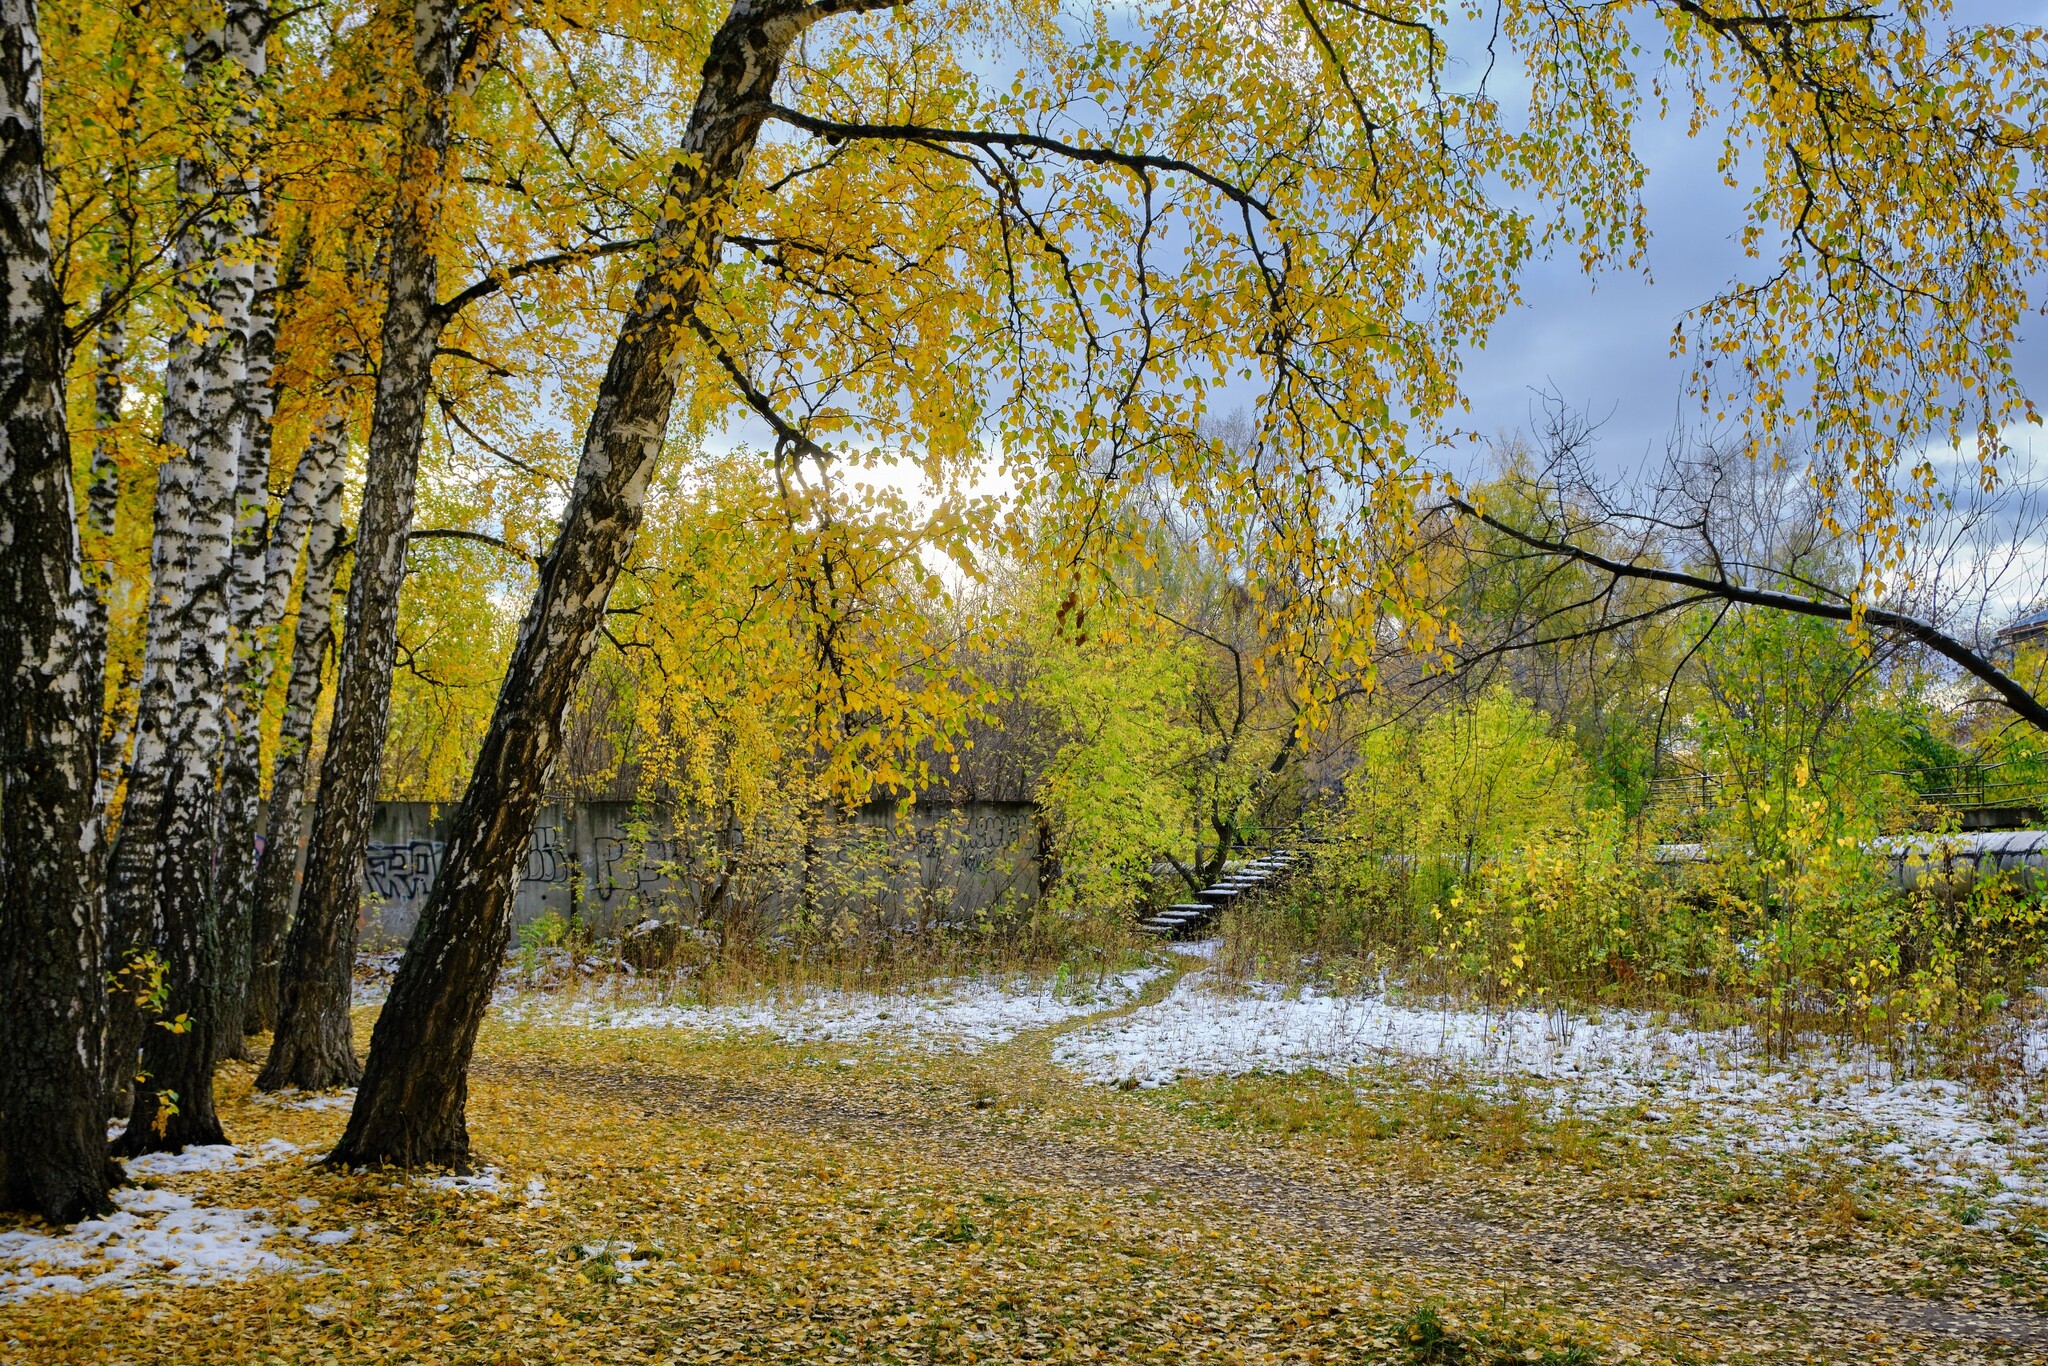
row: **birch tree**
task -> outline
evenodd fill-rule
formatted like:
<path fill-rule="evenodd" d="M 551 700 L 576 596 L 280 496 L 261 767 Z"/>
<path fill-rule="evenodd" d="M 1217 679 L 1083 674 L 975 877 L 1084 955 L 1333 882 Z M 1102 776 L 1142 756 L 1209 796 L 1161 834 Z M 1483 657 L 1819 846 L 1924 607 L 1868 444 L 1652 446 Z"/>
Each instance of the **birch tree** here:
<path fill-rule="evenodd" d="M 133 1113 L 117 1147 L 126 1154 L 224 1141 L 213 1103 L 222 961 L 215 874 L 233 576 L 243 433 L 238 418 L 256 284 L 256 230 L 246 146 L 226 140 L 248 131 L 264 65 L 269 5 L 236 1 L 223 10 L 221 27 L 189 34 L 184 43 L 186 84 L 199 92 L 225 73 L 234 99 L 218 140 L 196 149 L 179 164 L 180 194 L 191 224 L 176 248 L 186 300 L 186 324 L 172 340 L 165 376 L 163 443 L 168 455 L 159 472 L 152 568 L 152 601 L 133 762 L 113 868 L 117 954 L 156 948 L 166 967 L 168 1028 L 143 1029 L 135 1019 L 110 1040 L 113 1066 L 125 1071 L 137 1041 L 144 1045 Z"/>
<path fill-rule="evenodd" d="M 106 998 L 100 986 L 104 910 L 98 873 L 100 824 L 94 805 L 100 708 L 98 660 L 90 651 L 94 609 L 83 577 L 65 410 L 66 316 L 51 268 L 50 190 L 45 171 L 42 50 L 33 0 L 0 3 L 0 252 L 6 262 L 7 288 L 0 295 L 0 595 L 9 605 L 0 620 L 0 854 L 0 1016 L 8 1041 L 0 1056 L 0 1204 L 63 1222 L 106 1211 L 111 1180 L 99 1073 Z"/>
<path fill-rule="evenodd" d="M 376 1029 L 356 1108 L 333 1160 L 458 1163 L 467 1159 L 463 1075 L 503 949 L 513 879 L 570 696 L 633 538 L 679 384 L 696 412 L 740 405 L 774 434 L 778 465 L 851 458 L 856 444 L 892 450 L 932 471 L 1001 449 L 1025 503 L 1051 514 L 1075 581 L 1068 608 L 1086 609 L 1090 576 L 1125 552 L 1116 511 L 1135 487 L 1168 487 L 1213 546 L 1236 556 L 1273 639 L 1330 651 L 1347 676 L 1371 658 L 1380 606 L 1409 606 L 1416 497 L 1426 483 L 1409 442 L 1441 434 L 1458 405 L 1458 360 L 1513 303 L 1517 273 L 1536 251 L 1571 250 L 1591 269 L 1636 260 L 1646 240 L 1632 132 L 1643 102 L 1633 24 L 1662 27 L 1668 73 L 1737 160 L 1757 156 L 1754 244 L 1776 271 L 1762 290 L 1738 284 L 1692 319 L 1703 393 L 1753 415 L 1759 439 L 1793 416 L 1857 410 L 1831 433 L 1869 487 L 1894 479 L 1898 445 L 1974 422 L 1981 449 L 1995 468 L 2004 424 L 2032 412 L 2004 345 L 2037 224 L 1987 186 L 2038 172 L 2038 97 L 2012 75 L 2038 61 L 2029 36 L 1949 27 L 1935 3 L 1880 14 L 1844 0 L 1641 0 L 1639 4 L 1501 3 L 1492 31 L 1528 77 L 1517 115 L 1481 81 L 1452 86 L 1448 23 L 1428 6 L 1190 4 L 1104 18 L 1037 10 L 994 17 L 938 7 L 739 0 L 711 35 L 689 121 L 654 215 L 654 245 L 591 409 L 575 486 L 531 603 L 439 874 Z M 1257 391 L 1250 441 L 1226 446 L 1202 431 L 1208 399 L 1229 383 Z M 1835 328 L 1822 384 L 1796 385 L 1799 357 L 1774 339 Z M 1006 90 L 977 55 L 1003 25 L 1026 58 Z M 1710 361 L 1745 356 L 1747 380 L 1717 387 Z M 1423 649 L 1439 624 L 1406 613 Z M 1928 102 L 1972 113 L 1966 132 Z M 1964 397 L 1925 406 L 1928 384 Z M 1892 234 L 1909 217 L 1913 248 Z"/>
<path fill-rule="evenodd" d="M 326 661 L 333 643 L 332 596 L 337 572 L 345 551 L 342 523 L 345 461 L 348 433 L 346 405 L 334 402 L 308 448 L 309 456 L 317 449 L 318 488 L 311 501 L 310 523 L 305 542 L 305 565 L 268 802 L 265 838 L 251 896 L 251 966 L 242 1028 L 250 1034 L 272 1030 L 277 1019 L 280 961 L 284 936 L 296 899 L 299 850 L 304 837 L 304 810 L 316 715 Z"/>

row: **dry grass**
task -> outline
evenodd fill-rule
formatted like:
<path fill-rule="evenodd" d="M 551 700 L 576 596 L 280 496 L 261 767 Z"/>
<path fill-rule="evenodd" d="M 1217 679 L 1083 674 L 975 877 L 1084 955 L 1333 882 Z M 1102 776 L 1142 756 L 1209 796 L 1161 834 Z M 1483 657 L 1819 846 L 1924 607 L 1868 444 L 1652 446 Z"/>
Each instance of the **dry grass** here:
<path fill-rule="evenodd" d="M 1959 1362 L 1995 1359 L 1983 1323 L 2031 1324 L 2048 1290 L 2037 1252 L 1956 1226 L 1848 1171 L 1755 1175 L 1757 1199 L 1728 1199 L 1736 1170 L 1641 1146 L 1625 1128 L 1539 1122 L 1529 1108 L 1396 1074 L 1247 1078 L 1133 1093 L 1081 1086 L 1049 1064 L 1043 1035 L 974 1056 L 907 1057 L 885 1051 L 494 1023 L 486 1027 L 471 1093 L 471 1129 L 503 1192 L 450 1192 L 398 1173 L 341 1173 L 296 1161 L 163 1181 L 214 1206 L 280 1208 L 305 1196 L 321 1202 L 305 1223 L 358 1230 L 348 1244 L 294 1252 L 320 1269 L 217 1286 L 41 1298 L 0 1308 L 0 1362 L 45 1363 L 593 1362 L 1102 1360 L 1240 1362 Z M 236 1139 L 287 1138 L 314 1155 L 339 1133 L 343 1115 L 256 1104 L 247 1067 L 223 1070 L 223 1113 Z"/>
<path fill-rule="evenodd" d="M 553 944 L 526 943 L 516 954 L 508 976 L 530 988 L 551 989 L 597 974 L 632 971 L 637 993 L 666 1003 L 718 1005 L 813 989 L 893 993 L 963 977 L 1029 975 L 1095 977 L 1138 966 L 1149 946 L 1124 922 L 1076 920 L 1053 924 L 944 926 L 901 932 L 840 922 L 825 931 L 773 935 L 716 932 L 671 924 L 620 940 L 590 943 L 570 935 Z"/>

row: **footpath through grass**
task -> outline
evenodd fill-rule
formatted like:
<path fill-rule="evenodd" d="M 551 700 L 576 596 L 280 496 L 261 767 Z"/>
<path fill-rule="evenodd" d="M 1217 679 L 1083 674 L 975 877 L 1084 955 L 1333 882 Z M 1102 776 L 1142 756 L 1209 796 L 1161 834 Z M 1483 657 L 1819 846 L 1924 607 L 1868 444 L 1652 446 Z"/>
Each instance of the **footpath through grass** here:
<path fill-rule="evenodd" d="M 310 1165 L 341 1130 L 344 1113 L 256 1099 L 247 1066 L 223 1069 L 222 1115 L 242 1150 L 274 1138 L 269 1161 L 147 1178 L 204 1208 L 256 1210 L 279 1231 L 263 1244 L 295 1265 L 242 1279 L 178 1286 L 138 1272 L 120 1286 L 0 1302 L 0 1362 L 45 1363 L 1084 1361 L 1487 1363 L 2048 1361 L 2048 1271 L 2036 1240 L 1962 1225 L 1879 1167 L 1701 1157 L 1628 1120 L 1542 1122 L 1529 1107 L 1391 1068 L 1350 1078 L 1251 1077 L 1133 1091 L 1086 1085 L 1048 1061 L 1055 1026 L 973 1054 L 893 1052 L 886 1043 L 786 1045 L 656 1030 L 610 1030 L 493 1020 L 481 1040 L 469 1121 L 489 1174 L 460 1181 Z"/>

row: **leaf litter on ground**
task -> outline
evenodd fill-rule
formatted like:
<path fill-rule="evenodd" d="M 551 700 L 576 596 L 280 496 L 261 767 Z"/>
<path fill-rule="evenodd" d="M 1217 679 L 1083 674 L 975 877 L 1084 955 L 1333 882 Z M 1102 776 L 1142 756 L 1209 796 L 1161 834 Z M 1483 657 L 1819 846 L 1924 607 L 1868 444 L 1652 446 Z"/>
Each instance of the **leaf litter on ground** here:
<path fill-rule="evenodd" d="M 1766 1170 L 1602 1129 L 1596 1121 L 1377 1064 L 1354 1073 L 1224 1076 L 1131 1092 L 1085 1084 L 1051 1054 L 1077 1035 L 1161 1008 L 1158 983 L 1142 996 L 967 1049 L 886 1031 L 784 1042 L 772 1033 L 537 1021 L 542 1012 L 499 1012 L 480 1039 L 469 1115 L 487 1182 L 236 1158 L 151 1178 L 130 1196 L 244 1214 L 279 1261 L 203 1281 L 156 1269 L 0 1305 L 0 1361 L 424 1361 L 472 1363 L 903 1360 L 1411 1361 L 1425 1310 L 1437 1350 L 1470 1362 L 2048 1361 L 2038 1247 L 1929 1213 L 1919 1189 L 1797 1151 Z M 340 1133 L 340 1112 L 256 1102 L 248 1066 L 222 1068 L 221 1112 L 244 1152 L 319 1154 Z"/>

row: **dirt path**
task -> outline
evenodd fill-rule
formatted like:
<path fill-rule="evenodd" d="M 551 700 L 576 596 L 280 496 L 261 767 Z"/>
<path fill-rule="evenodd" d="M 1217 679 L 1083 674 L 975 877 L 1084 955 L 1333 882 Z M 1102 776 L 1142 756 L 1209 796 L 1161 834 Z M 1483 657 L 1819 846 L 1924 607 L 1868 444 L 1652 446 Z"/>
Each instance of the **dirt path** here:
<path fill-rule="evenodd" d="M 1681 1307 L 1691 1323 L 1746 1322 L 1757 1337 L 1802 1340 L 1834 1359 L 1855 1360 L 1882 1344 L 1908 1359 L 2048 1361 L 2048 1317 L 2020 1309 L 1959 1306 L 1916 1295 L 1886 1293 L 1813 1275 L 1757 1274 L 1677 1240 L 1659 1244 L 1584 1220 L 1547 1218 L 1538 1203 L 1523 1220 L 1478 1216 L 1442 1182 L 1360 1181 L 1302 1162 L 1281 1143 L 1264 1152 L 1204 1152 L 1199 1134 L 1162 1128 L 1158 1142 L 1097 1142 L 1058 1134 L 1041 1111 L 1020 1123 L 1014 1109 L 977 1108 L 977 1075 L 1016 1083 L 1029 1064 L 1018 1056 L 970 1064 L 962 1077 L 850 1088 L 793 1076 L 786 1090 L 737 1085 L 716 1077 L 634 1066 L 480 1062 L 480 1076 L 629 1104 L 652 1117 L 781 1131 L 913 1151 L 923 1163 L 937 1159 L 968 1177 L 1110 1193 L 1153 1204 L 1163 1199 L 1212 1219 L 1257 1219 L 1278 1243 L 1327 1247 L 1354 1259 L 1475 1282 L 1510 1284 L 1537 1298 L 1594 1307 L 1623 1296 L 1653 1297 Z"/>

